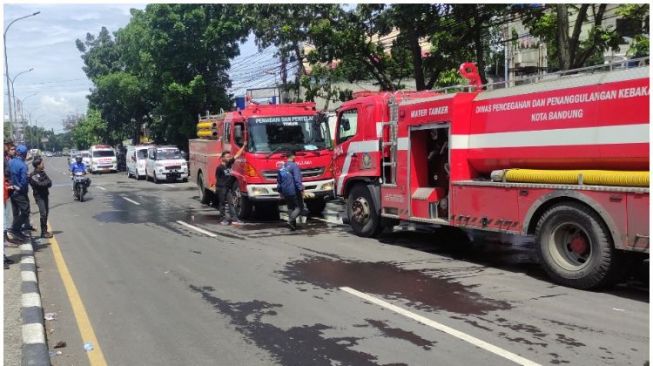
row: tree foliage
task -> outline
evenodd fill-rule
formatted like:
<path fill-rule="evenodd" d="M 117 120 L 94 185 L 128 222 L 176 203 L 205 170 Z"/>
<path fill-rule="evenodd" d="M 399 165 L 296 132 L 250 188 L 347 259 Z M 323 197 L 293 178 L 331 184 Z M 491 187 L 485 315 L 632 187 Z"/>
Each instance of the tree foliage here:
<path fill-rule="evenodd" d="M 605 26 L 603 22 L 606 16 L 607 4 L 551 4 L 541 7 L 530 8 L 524 11 L 524 24 L 528 27 L 531 34 L 541 38 L 546 42 L 551 65 L 562 70 L 583 67 L 602 57 L 603 52 L 610 49 L 618 50 L 622 39 L 612 26 Z"/>
<path fill-rule="evenodd" d="M 95 109 L 89 109 L 87 115 L 80 121 L 76 125 L 71 132 L 72 136 L 72 141 L 78 149 L 87 149 L 92 145 L 102 143 L 107 141 L 108 133 L 111 133 L 108 129 L 108 123 L 103 119 L 100 111 Z"/>
<path fill-rule="evenodd" d="M 166 141 L 184 146 L 193 134 L 197 115 L 206 111 L 227 108 L 231 103 L 227 90 L 231 83 L 227 74 L 231 59 L 239 54 L 239 42 L 244 41 L 248 33 L 248 26 L 239 20 L 240 7 L 224 4 L 152 4 L 141 10 L 132 10 L 132 19 L 128 25 L 111 36 L 103 29 L 97 37 L 86 35 L 87 42 L 77 41 L 85 66 L 84 70 L 94 83 L 94 88 L 90 97 L 90 108 L 97 108 L 105 116 L 108 128 L 112 133 L 108 138 L 114 143 L 128 136 L 135 139 L 141 124 L 146 122 L 156 141 Z"/>

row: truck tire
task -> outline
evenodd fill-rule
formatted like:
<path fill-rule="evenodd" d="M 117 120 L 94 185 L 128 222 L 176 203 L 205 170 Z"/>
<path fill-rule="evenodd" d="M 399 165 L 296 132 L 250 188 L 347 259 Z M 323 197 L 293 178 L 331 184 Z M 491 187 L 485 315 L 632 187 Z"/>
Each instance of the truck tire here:
<path fill-rule="evenodd" d="M 312 199 L 305 202 L 308 209 L 313 216 L 321 216 L 326 206 L 326 201 L 320 198 L 315 198 L 317 199 Z"/>
<path fill-rule="evenodd" d="M 580 289 L 591 289 L 608 287 L 621 279 L 625 273 L 622 254 L 615 250 L 609 230 L 603 221 L 592 209 L 577 203 L 562 203 L 554 206 L 547 210 L 538 221 L 536 228 L 536 239 L 537 251 L 541 264 L 551 279 L 562 285 Z"/>
<path fill-rule="evenodd" d="M 364 184 L 356 184 L 351 190 L 348 196 L 347 205 L 347 214 L 352 228 L 355 234 L 362 237 L 372 237 L 378 235 L 383 229 L 381 223 L 381 219 L 370 193 L 369 189 Z"/>
<path fill-rule="evenodd" d="M 252 210 L 252 204 L 248 197 L 242 195 L 238 182 L 236 181 L 232 186 L 234 210 L 238 219 L 243 220 L 247 219 L 250 217 Z"/>
<path fill-rule="evenodd" d="M 208 204 L 210 201 L 210 197 L 209 192 L 205 189 L 203 181 L 203 174 L 199 172 L 197 179 L 197 184 L 199 192 L 199 199 L 202 204 Z"/>

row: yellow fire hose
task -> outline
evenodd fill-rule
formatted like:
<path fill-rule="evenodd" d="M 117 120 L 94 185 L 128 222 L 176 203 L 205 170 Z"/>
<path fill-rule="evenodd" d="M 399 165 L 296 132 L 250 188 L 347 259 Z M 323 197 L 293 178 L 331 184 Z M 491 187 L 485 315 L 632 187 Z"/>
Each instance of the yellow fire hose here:
<path fill-rule="evenodd" d="M 217 127 L 217 123 L 215 122 L 201 122 L 196 125 L 197 130 L 206 129 L 213 129 Z"/>
<path fill-rule="evenodd" d="M 218 136 L 218 132 L 214 130 L 206 129 L 202 129 L 197 131 L 197 136 L 200 137 L 216 137 Z"/>
<path fill-rule="evenodd" d="M 559 184 L 567 184 L 574 185 L 578 184 L 589 185 L 610 186 L 649 187 L 649 183 L 650 171 L 618 171 L 596 170 L 546 170 L 524 169 L 507 169 L 505 170 L 493 171 L 491 176 L 493 181 L 500 181 L 526 183 Z"/>

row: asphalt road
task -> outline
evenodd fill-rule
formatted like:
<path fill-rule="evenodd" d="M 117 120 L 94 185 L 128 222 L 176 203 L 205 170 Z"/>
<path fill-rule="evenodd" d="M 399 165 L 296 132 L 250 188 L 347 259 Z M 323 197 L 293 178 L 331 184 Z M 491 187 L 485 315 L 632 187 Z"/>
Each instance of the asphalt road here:
<path fill-rule="evenodd" d="M 242 227 L 219 226 L 215 209 L 200 204 L 192 183 L 163 184 L 127 179 L 123 173 L 95 176 L 86 203 L 73 201 L 64 158 L 48 158 L 45 166 L 56 183 L 51 192 L 50 222 L 108 365 L 355 365 L 509 365 L 517 362 L 538 364 L 643 365 L 649 358 L 649 295 L 647 286 L 627 284 L 607 292 L 580 291 L 551 284 L 533 261 L 528 242 L 502 236 L 477 240 L 473 248 L 459 251 L 446 234 L 395 231 L 373 240 L 356 237 L 345 227 L 311 219 L 300 231 L 290 233 L 277 219 L 263 217 Z M 67 341 L 62 355 L 53 356 L 53 365 L 88 364 L 82 337 L 52 255 L 52 247 L 44 244 L 37 253 L 45 312 L 57 312 L 57 320 L 47 322 L 49 344 Z"/>

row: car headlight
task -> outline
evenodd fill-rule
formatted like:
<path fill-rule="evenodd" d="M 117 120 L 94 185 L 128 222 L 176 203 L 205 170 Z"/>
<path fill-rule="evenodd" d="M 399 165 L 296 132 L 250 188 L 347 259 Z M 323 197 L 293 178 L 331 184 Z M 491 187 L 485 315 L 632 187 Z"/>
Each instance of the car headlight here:
<path fill-rule="evenodd" d="M 263 187 L 251 187 L 251 195 L 254 196 L 268 194 L 269 192 L 267 188 Z"/>
<path fill-rule="evenodd" d="M 334 186 L 334 184 L 333 182 L 329 182 L 322 185 L 322 190 L 324 191 L 328 191 L 333 190 Z"/>

